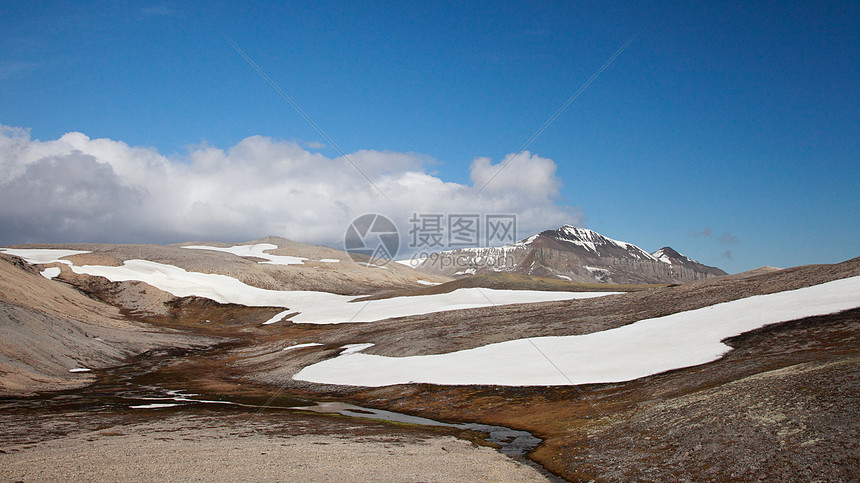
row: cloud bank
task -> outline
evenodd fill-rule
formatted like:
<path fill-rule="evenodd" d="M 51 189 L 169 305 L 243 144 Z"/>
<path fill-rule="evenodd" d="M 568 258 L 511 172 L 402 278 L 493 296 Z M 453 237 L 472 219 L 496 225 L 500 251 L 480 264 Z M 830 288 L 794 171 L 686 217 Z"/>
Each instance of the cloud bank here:
<path fill-rule="evenodd" d="M 112 139 L 91 139 L 83 133 L 72 132 L 50 141 L 33 140 L 26 129 L 0 126 L 0 243 L 47 242 L 113 242 L 246 241 L 273 234 L 300 241 L 341 247 L 344 231 L 354 218 L 365 213 L 381 213 L 394 220 L 405 235 L 411 213 L 517 213 L 520 237 L 566 223 L 580 224 L 583 219 L 578 209 L 556 203 L 561 182 L 555 174 L 556 166 L 552 160 L 525 152 L 509 165 L 473 200 L 475 193 L 513 154 L 495 164 L 488 158 L 475 158 L 470 167 L 471 185 L 447 182 L 426 169 L 426 157 L 413 153 L 362 150 L 348 155 L 386 196 L 384 197 L 343 157 L 332 158 L 306 150 L 300 144 L 252 135 L 226 150 L 205 144 L 194 147 L 181 157 L 167 157 L 150 148 L 134 147 Z"/>

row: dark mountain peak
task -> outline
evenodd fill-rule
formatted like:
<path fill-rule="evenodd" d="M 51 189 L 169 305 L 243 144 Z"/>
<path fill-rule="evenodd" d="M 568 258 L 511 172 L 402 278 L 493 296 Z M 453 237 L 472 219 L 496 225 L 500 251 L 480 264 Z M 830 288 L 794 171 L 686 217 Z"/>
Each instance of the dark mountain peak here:
<path fill-rule="evenodd" d="M 655 257 L 657 253 L 665 254 L 668 256 L 672 257 L 676 257 L 683 256 L 678 252 L 670 247 L 666 246 L 661 248 L 655 252 L 654 251 Z"/>
<path fill-rule="evenodd" d="M 577 227 L 570 225 L 564 225 L 554 230 L 546 230 L 538 234 L 538 236 L 549 238 L 560 241 L 583 245 L 603 244 L 611 240 L 592 230 L 585 228 Z"/>
<path fill-rule="evenodd" d="M 556 229 L 546 230 L 509 245 L 493 248 L 465 248 L 446 251 L 425 260 L 418 268 L 423 271 L 456 277 L 495 272 L 514 273 L 590 283 L 596 282 L 631 283 L 672 283 L 690 281 L 725 273 L 718 269 L 705 266 L 688 258 L 668 246 L 652 254 L 633 244 L 612 239 L 590 229 L 566 224 Z"/>
<path fill-rule="evenodd" d="M 540 235 L 563 239 L 582 239 L 580 240 L 593 239 L 599 237 L 603 238 L 601 235 L 594 231 L 586 228 L 578 227 L 566 224 L 554 230 L 546 230 L 540 233 Z"/>
<path fill-rule="evenodd" d="M 682 260 L 692 260 L 670 247 L 666 246 L 652 253 L 652 256 L 663 261 L 664 257 L 669 259 Z"/>
<path fill-rule="evenodd" d="M 541 232 L 538 236 L 529 238 L 525 242 L 530 242 L 540 238 L 549 239 L 559 243 L 567 249 L 600 257 L 612 256 L 619 257 L 631 257 L 637 259 L 652 259 L 651 254 L 632 244 L 607 237 L 590 229 L 568 225 L 564 225 L 557 229 Z"/>
<path fill-rule="evenodd" d="M 670 247 L 664 247 L 650 254 L 655 258 L 660 261 L 670 265 L 676 265 L 685 266 L 706 273 L 713 275 L 724 275 L 727 273 L 718 268 L 707 266 L 680 253 Z"/>

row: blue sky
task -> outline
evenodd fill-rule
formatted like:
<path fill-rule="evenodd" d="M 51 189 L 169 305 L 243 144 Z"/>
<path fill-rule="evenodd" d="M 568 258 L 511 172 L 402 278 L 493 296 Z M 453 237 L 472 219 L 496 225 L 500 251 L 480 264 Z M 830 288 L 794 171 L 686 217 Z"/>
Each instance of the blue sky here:
<path fill-rule="evenodd" d="M 294 144 L 331 160 L 340 154 L 230 46 L 229 37 L 272 78 L 345 153 L 374 152 L 367 162 L 404 153 L 389 171 L 384 166 L 365 169 L 382 184 L 388 172 L 419 171 L 460 190 L 474 185 L 473 159 L 485 156 L 497 164 L 516 151 L 633 35 L 635 40 L 527 148 L 536 165 L 551 159 L 555 172 L 540 172 L 557 190 L 532 203 L 527 229 L 554 228 L 562 218 L 653 251 L 666 244 L 702 262 L 736 272 L 764 265 L 786 266 L 839 261 L 860 255 L 860 61 L 860 6 L 855 2 L 561 2 L 425 2 L 280 2 L 237 5 L 232 2 L 139 3 L 135 2 L 87 2 L 81 5 L 47 2 L 5 2 L 0 8 L 0 125 L 30 130 L 15 146 L 55 141 L 71 131 L 147 149 L 167 161 L 195 168 L 194 155 L 210 146 L 228 152 L 251 135 Z M 61 223 L 73 223 L 81 214 L 55 214 L 52 231 L 33 228 L 6 202 L 2 243 L 29 241 L 81 241 L 79 235 L 65 237 Z M 154 193 L 158 189 L 122 171 L 108 151 L 85 143 L 74 146 L 95 158 L 94 169 L 109 163 L 123 186 Z M 134 234 L 143 241 L 182 241 L 182 235 L 216 236 L 231 216 L 218 211 L 219 222 L 192 232 L 164 228 Z M 337 233 L 298 233 L 294 227 L 273 234 L 332 244 Z M 504 169 L 528 178 L 531 156 L 520 156 Z M 469 205 L 467 195 L 460 211 L 483 210 L 508 204 Z M 529 204 L 535 192 L 514 192 Z M 17 175 L 6 173 L 0 184 L 11 185 Z M 16 162 L 7 143 L 6 164 Z M 243 239 L 236 230 L 221 238 Z M 355 171 L 355 185 L 368 182 Z"/>

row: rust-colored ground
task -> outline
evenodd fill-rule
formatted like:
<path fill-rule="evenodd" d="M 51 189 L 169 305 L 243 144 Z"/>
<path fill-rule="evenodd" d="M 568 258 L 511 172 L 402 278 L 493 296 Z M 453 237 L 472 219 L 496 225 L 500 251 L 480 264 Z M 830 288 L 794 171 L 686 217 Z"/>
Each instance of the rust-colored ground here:
<path fill-rule="evenodd" d="M 860 470 L 860 310 L 778 324 L 727 340 L 734 350 L 719 361 L 624 383 L 573 387 L 397 386 L 371 389 L 318 385 L 291 380 L 293 375 L 304 366 L 334 355 L 343 344 L 369 342 L 377 344 L 366 352 L 397 356 L 438 353 L 530 336 L 582 334 L 624 325 L 640 320 L 754 295 L 788 290 L 860 274 L 860 258 L 840 264 L 761 272 L 585 300 L 467 310 L 386 320 L 374 323 L 331 326 L 283 323 L 261 326 L 278 308 L 248 308 L 196 298 L 174 299 L 144 286 L 64 276 L 75 285 L 44 309 L 29 307 L 28 311 L 60 319 L 65 308 L 79 315 L 71 322 L 125 332 L 187 337 L 186 346 L 198 348 L 147 376 L 165 386 L 232 400 L 278 405 L 297 398 L 342 400 L 441 420 L 480 422 L 527 430 L 545 439 L 530 457 L 555 473 L 571 480 L 853 480 Z M 22 277 L 34 291 L 46 288 L 39 274 L 7 259 L 2 260 L 4 273 Z M 26 293 L 10 283 L 4 303 L 16 310 L 26 305 Z M 284 346 L 315 341 L 324 345 L 284 352 Z M 110 354 L 104 362 L 118 361 L 124 354 Z M 146 340 L 150 346 L 168 339 Z"/>

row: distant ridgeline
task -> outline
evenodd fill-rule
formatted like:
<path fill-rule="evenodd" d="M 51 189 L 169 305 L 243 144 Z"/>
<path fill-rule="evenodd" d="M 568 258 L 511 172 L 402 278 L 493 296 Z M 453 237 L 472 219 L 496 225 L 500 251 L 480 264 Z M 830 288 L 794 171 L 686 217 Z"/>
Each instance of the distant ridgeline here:
<path fill-rule="evenodd" d="M 493 272 L 509 272 L 588 283 L 681 283 L 728 274 L 721 269 L 704 265 L 681 254 L 669 247 L 662 248 L 653 253 L 649 253 L 635 245 L 611 239 L 591 230 L 565 225 L 555 230 L 548 230 L 506 246 L 490 248 L 464 248 L 436 253 L 419 264 L 416 269 L 429 273 L 457 277 Z"/>

